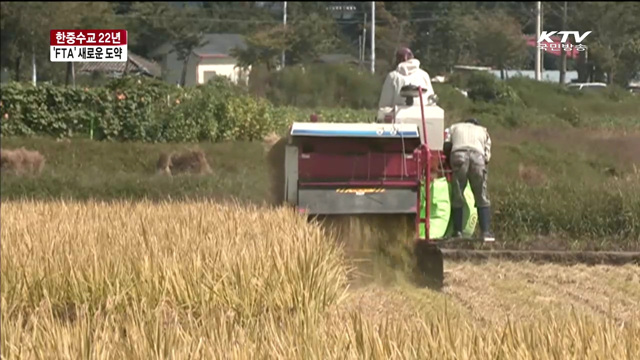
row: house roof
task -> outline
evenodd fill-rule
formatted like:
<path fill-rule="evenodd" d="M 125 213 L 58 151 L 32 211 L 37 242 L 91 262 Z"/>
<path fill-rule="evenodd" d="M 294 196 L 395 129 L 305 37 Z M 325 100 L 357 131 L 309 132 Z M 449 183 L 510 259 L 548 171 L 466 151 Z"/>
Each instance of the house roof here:
<path fill-rule="evenodd" d="M 234 48 L 245 49 L 247 46 L 243 36 L 238 34 L 206 34 L 202 41 L 206 43 L 204 46 L 194 49 L 193 51 L 197 56 L 204 57 L 227 57 L 231 56 L 231 53 Z"/>
<path fill-rule="evenodd" d="M 115 73 L 124 73 L 127 63 L 129 63 L 128 72 L 135 73 L 140 73 L 155 77 L 161 77 L 162 73 L 160 65 L 130 52 L 128 52 L 128 62 L 78 62 L 78 72 L 81 73 L 104 72 Z"/>

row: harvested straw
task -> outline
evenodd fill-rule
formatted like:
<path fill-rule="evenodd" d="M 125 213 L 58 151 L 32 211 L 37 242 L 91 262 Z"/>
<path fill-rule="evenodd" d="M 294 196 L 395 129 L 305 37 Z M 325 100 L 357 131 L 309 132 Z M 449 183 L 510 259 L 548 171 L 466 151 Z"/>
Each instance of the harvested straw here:
<path fill-rule="evenodd" d="M 280 136 L 273 132 L 271 132 L 271 133 L 264 137 L 263 142 L 264 149 L 268 152 L 281 138 Z"/>
<path fill-rule="evenodd" d="M 19 175 L 39 175 L 44 167 L 46 161 L 43 155 L 36 151 L 28 150 L 22 147 L 14 150 L 6 149 L 0 150 L 0 167 L 4 173 L 6 171 Z"/>
<path fill-rule="evenodd" d="M 157 162 L 156 167 L 157 173 L 171 176 L 172 175 L 183 173 L 200 174 L 210 174 L 212 171 L 207 161 L 205 153 L 201 150 L 191 150 L 180 154 L 172 153 L 161 153 Z"/>

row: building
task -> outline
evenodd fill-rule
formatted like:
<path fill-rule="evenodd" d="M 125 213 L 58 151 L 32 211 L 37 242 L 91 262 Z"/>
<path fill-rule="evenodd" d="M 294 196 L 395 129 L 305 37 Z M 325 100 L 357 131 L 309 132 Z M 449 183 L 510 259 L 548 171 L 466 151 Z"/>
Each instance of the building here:
<path fill-rule="evenodd" d="M 248 84 L 249 69 L 243 70 L 237 66 L 237 60 L 231 55 L 233 48 L 246 49 L 246 44 L 242 35 L 236 34 L 206 34 L 203 39 L 204 45 L 193 50 L 187 60 L 187 67 L 185 81 L 185 86 L 192 86 L 205 83 L 216 75 L 229 77 L 233 82 Z M 184 61 L 178 59 L 178 55 L 173 49 L 173 45 L 168 42 L 151 52 L 151 56 L 159 60 L 162 67 L 162 78 L 166 81 L 173 84 L 180 84 L 184 65 Z"/>
<path fill-rule="evenodd" d="M 7 83 L 11 81 L 10 74 L 9 70 L 6 68 L 2 68 L 0 71 L 0 83 L 5 84 L 3 83 Z"/>
<path fill-rule="evenodd" d="M 157 78 L 161 78 L 162 72 L 160 65 L 154 62 L 132 53 L 128 51 L 127 62 L 79 62 L 76 66 L 76 74 L 83 75 L 91 75 L 95 73 L 101 73 L 109 77 L 121 77 L 125 72 L 130 75 L 137 75 Z"/>

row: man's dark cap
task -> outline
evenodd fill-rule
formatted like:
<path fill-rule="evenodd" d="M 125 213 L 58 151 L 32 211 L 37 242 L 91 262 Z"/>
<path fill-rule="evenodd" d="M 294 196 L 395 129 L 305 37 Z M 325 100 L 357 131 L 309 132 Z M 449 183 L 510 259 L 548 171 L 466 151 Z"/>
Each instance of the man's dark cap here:
<path fill-rule="evenodd" d="M 475 118 L 471 118 L 464 121 L 467 123 L 473 123 L 471 124 L 479 125 L 479 121 Z"/>
<path fill-rule="evenodd" d="M 412 52 L 409 48 L 404 47 L 399 49 L 396 52 L 396 61 L 399 63 L 413 58 L 414 56 Z"/>

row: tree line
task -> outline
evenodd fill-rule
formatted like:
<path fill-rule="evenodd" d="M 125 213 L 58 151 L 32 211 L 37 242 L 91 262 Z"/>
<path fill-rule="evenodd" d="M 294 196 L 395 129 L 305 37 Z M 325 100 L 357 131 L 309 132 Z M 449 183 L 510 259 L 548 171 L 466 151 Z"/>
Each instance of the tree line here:
<path fill-rule="evenodd" d="M 248 48 L 234 52 L 241 65 L 261 66 L 271 73 L 279 67 L 284 52 L 287 67 L 314 62 L 323 54 L 348 54 L 361 61 L 363 47 L 365 51 L 363 68 L 367 68 L 370 51 L 371 2 L 287 2 L 287 24 L 282 23 L 282 2 L 3 2 L 0 8 L 0 65 L 9 71 L 14 80 L 26 80 L 30 76 L 32 55 L 36 60 L 39 80 L 63 83 L 68 76 L 68 65 L 49 62 L 49 29 L 124 28 L 129 31 L 129 50 L 147 58 L 153 49 L 168 41 L 172 43 L 179 58 L 184 60 L 192 50 L 202 45 L 205 33 L 239 33 L 245 35 Z M 524 35 L 535 35 L 536 2 L 375 2 L 376 71 L 384 73 L 392 69 L 395 50 L 400 46 L 409 46 L 431 75 L 448 73 L 457 64 L 488 66 L 501 70 L 512 69 L 533 69 L 535 48 L 528 47 Z M 546 69 L 564 68 L 577 70 L 581 81 L 588 79 L 626 85 L 640 70 L 640 2 L 543 2 L 543 30 L 593 31 L 584 43 L 589 48 L 575 61 L 547 54 L 544 59 Z"/>

